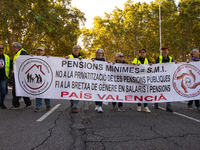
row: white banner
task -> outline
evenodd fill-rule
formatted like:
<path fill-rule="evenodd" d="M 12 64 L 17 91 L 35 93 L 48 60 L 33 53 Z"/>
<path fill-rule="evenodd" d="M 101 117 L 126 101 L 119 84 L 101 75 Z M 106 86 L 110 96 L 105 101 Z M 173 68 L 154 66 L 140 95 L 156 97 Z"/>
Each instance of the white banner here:
<path fill-rule="evenodd" d="M 179 63 L 177 64 L 173 63 L 153 64 L 152 66 L 146 65 L 139 65 L 141 66 L 126 64 L 122 64 L 118 63 L 114 64 L 100 61 L 93 62 L 85 59 L 81 60 L 72 58 L 68 59 L 57 57 L 52 57 L 48 58 L 44 56 L 19 56 L 16 60 L 14 71 L 15 72 L 16 94 L 18 96 L 22 96 L 40 98 L 71 100 L 72 99 L 76 100 L 97 101 L 115 102 L 144 103 L 153 103 L 177 101 L 183 101 L 200 99 L 200 85 L 200 73 L 199 69 L 200 64 L 199 62 L 187 63 Z"/>

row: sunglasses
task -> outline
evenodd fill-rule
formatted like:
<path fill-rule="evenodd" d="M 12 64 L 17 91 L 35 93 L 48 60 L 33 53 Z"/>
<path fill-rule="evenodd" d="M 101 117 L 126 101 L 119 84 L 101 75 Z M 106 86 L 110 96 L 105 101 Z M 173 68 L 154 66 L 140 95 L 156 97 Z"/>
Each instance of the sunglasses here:
<path fill-rule="evenodd" d="M 4 48 L 0 48 L 0 49 L 4 50 Z"/>
<path fill-rule="evenodd" d="M 142 53 L 146 53 L 144 52 L 139 52 Z"/>
<path fill-rule="evenodd" d="M 125 57 L 123 56 L 117 56 L 120 57 Z"/>

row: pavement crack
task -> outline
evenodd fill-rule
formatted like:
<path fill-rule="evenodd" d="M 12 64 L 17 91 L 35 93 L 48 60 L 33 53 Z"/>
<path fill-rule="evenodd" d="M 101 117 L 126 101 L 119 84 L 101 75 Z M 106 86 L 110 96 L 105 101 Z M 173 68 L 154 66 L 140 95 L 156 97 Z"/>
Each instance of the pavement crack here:
<path fill-rule="evenodd" d="M 49 133 L 50 131 L 49 136 L 46 137 L 41 143 L 36 146 L 30 149 L 32 150 L 36 149 L 43 145 L 52 135 L 53 129 L 57 127 L 57 122 L 59 118 L 60 118 L 64 111 L 60 111 L 60 112 L 57 117 L 54 121 L 54 126 L 48 129 Z M 66 111 L 66 110 L 65 109 L 65 111 Z"/>

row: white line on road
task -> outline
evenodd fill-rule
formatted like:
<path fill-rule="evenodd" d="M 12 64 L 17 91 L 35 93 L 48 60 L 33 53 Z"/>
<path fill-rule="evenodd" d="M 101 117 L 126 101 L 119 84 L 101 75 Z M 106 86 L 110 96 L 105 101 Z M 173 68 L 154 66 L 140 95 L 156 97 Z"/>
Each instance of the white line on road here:
<path fill-rule="evenodd" d="M 187 116 L 176 112 L 172 112 L 175 114 L 189 119 L 197 122 L 200 122 L 200 120 Z M 159 108 L 166 111 L 166 109 L 162 107 L 159 106 Z"/>
<path fill-rule="evenodd" d="M 47 117 L 55 110 L 62 104 L 58 104 L 54 107 L 40 118 L 37 120 L 35 120 L 39 122 L 42 121 Z"/>

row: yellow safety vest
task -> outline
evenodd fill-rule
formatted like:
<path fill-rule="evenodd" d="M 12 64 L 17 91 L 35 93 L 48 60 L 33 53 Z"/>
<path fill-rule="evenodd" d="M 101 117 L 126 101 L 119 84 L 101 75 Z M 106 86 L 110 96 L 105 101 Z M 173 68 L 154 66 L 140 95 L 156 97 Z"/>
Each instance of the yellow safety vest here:
<path fill-rule="evenodd" d="M 21 54 L 21 51 L 25 51 L 26 52 L 26 50 L 24 50 L 23 48 L 17 52 L 14 56 L 13 63 L 13 74 L 14 72 L 14 66 L 16 58 Z"/>
<path fill-rule="evenodd" d="M 161 54 L 159 57 L 159 63 L 162 63 L 163 57 Z M 171 64 L 172 60 L 172 57 L 169 56 L 169 61 Z"/>
<path fill-rule="evenodd" d="M 10 69 L 9 71 L 10 67 L 10 59 L 8 55 L 4 54 L 5 60 L 5 74 L 8 79 L 9 77 L 9 73 Z"/>
<path fill-rule="evenodd" d="M 67 56 L 71 57 L 69 58 L 73 58 L 75 57 L 71 54 Z M 78 56 L 81 57 L 83 56 Z"/>
<path fill-rule="evenodd" d="M 141 63 L 136 57 L 132 62 L 132 64 L 141 64 Z M 144 64 L 148 64 L 148 59 L 146 58 L 145 57 Z"/>

